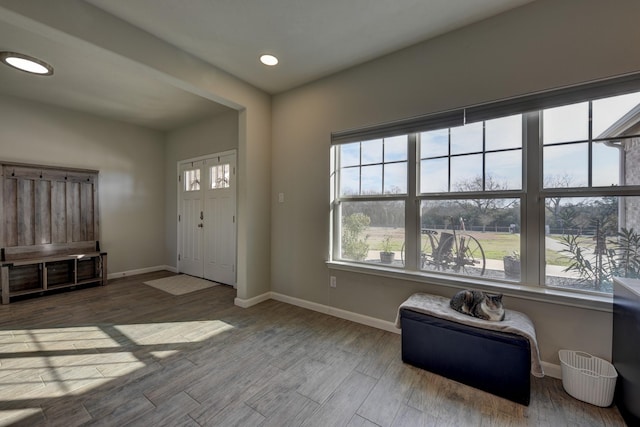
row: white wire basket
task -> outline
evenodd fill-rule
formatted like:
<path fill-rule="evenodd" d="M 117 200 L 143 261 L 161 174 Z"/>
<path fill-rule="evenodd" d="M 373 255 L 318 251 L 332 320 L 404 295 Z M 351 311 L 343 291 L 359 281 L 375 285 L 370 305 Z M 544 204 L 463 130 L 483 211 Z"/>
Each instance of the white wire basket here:
<path fill-rule="evenodd" d="M 577 399 L 597 406 L 604 407 L 610 406 L 613 400 L 616 382 L 618 376 L 614 366 L 610 363 L 603 359 L 596 357 L 584 352 L 565 350 L 559 350 L 559 356 L 561 363 L 562 380 L 565 391 L 570 395 Z"/>

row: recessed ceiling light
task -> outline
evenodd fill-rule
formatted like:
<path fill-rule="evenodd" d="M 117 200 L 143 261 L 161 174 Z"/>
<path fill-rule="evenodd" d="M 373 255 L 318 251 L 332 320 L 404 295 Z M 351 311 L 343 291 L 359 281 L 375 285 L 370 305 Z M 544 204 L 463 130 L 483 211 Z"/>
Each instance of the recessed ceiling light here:
<path fill-rule="evenodd" d="M 267 54 L 265 54 L 260 57 L 260 60 L 264 65 L 273 66 L 277 65 L 279 61 L 278 60 L 275 56 Z"/>
<path fill-rule="evenodd" d="M 38 75 L 53 75 L 53 67 L 47 63 L 36 58 L 23 54 L 12 52 L 0 52 L 0 61 L 10 66 L 19 70 Z"/>

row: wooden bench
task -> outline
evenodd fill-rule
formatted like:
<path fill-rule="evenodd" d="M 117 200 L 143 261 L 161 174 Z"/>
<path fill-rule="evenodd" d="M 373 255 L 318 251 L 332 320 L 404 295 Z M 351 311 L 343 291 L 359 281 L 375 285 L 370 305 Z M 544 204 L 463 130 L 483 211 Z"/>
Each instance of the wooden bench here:
<path fill-rule="evenodd" d="M 8 304 L 11 297 L 44 292 L 49 290 L 65 288 L 92 283 L 107 284 L 107 253 L 101 251 L 98 241 L 6 247 L 1 249 L 0 260 L 0 283 L 2 295 L 2 304 Z"/>

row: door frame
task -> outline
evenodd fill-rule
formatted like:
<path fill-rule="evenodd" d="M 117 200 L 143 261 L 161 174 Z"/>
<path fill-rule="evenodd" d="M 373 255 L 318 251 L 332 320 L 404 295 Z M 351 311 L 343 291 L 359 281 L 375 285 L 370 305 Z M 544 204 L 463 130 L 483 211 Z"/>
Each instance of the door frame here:
<path fill-rule="evenodd" d="M 238 173 L 237 149 L 232 149 L 223 151 L 177 161 L 176 168 L 176 193 L 177 197 L 176 202 L 176 218 L 175 216 L 177 230 L 176 249 L 176 269 L 179 274 L 180 270 L 181 234 L 181 224 L 179 220 L 179 216 L 181 213 L 181 193 L 182 189 L 181 174 L 181 167 L 188 164 L 220 156 L 235 155 L 236 161 L 236 176 L 235 199 L 236 220 L 233 226 L 235 227 L 235 240 L 236 238 L 235 253 L 236 265 L 237 267 L 238 236 L 237 230 L 238 226 L 237 216 L 238 204 L 238 183 L 237 179 Z M 237 268 L 236 269 L 236 280 L 233 286 L 235 289 L 237 286 Z"/>

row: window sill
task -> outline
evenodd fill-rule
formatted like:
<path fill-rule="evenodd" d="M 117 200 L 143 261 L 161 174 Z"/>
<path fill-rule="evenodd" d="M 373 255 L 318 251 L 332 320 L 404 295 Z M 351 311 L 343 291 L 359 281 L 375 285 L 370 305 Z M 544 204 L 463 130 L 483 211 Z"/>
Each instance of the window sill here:
<path fill-rule="evenodd" d="M 562 289 L 536 287 L 519 284 L 477 279 L 468 277 L 460 278 L 450 276 L 444 277 L 423 272 L 407 271 L 391 267 L 373 266 L 364 266 L 360 264 L 337 261 L 327 261 L 328 269 L 385 277 L 400 280 L 423 283 L 459 289 L 467 289 L 471 287 L 488 292 L 500 292 L 506 296 L 529 300 L 606 312 L 612 312 L 613 306 L 613 299 L 611 295 L 601 295 L 585 294 L 561 290 Z"/>

